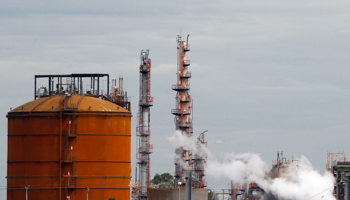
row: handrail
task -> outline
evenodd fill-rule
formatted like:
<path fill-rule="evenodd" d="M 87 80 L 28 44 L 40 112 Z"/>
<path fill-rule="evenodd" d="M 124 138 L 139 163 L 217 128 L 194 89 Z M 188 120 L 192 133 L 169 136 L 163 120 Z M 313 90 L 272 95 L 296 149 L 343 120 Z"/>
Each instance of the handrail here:
<path fill-rule="evenodd" d="M 188 84 L 184 85 L 174 84 L 172 85 L 172 89 L 190 89 L 190 85 Z"/>
<path fill-rule="evenodd" d="M 190 114 L 191 113 L 191 109 L 172 109 L 171 112 L 173 114 Z"/>
<path fill-rule="evenodd" d="M 190 65 L 190 60 L 184 60 L 183 63 L 185 65 Z"/>
<path fill-rule="evenodd" d="M 187 72 L 189 71 L 185 72 L 184 74 L 180 74 L 180 77 L 183 78 L 191 78 L 191 72 Z"/>

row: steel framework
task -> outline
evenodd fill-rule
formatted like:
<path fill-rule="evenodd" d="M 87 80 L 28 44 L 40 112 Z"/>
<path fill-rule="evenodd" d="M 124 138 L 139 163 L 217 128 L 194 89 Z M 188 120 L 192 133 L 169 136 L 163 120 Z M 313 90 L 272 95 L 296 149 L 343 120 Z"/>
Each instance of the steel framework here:
<path fill-rule="evenodd" d="M 193 173 L 193 187 L 196 188 L 202 188 L 206 187 L 206 181 L 202 178 L 205 176 L 204 171 L 204 166 L 207 160 L 207 155 L 204 150 L 203 148 L 206 148 L 207 144 L 207 143 L 205 140 L 204 133 L 208 131 L 207 130 L 203 132 L 202 132 L 197 139 L 197 152 L 193 157 L 192 159 L 193 163 L 192 167 Z"/>
<path fill-rule="evenodd" d="M 150 184 L 150 155 L 153 151 L 153 147 L 150 143 L 150 108 L 153 104 L 153 98 L 150 94 L 151 85 L 150 87 L 151 79 L 151 59 L 148 58 L 149 54 L 149 50 L 143 51 L 142 49 L 141 53 L 140 76 L 140 86 L 139 103 L 139 107 L 138 120 L 139 118 L 138 126 L 136 130 L 139 138 L 138 144 L 138 151 L 137 155 L 139 167 L 139 187 L 139 199 L 147 199 L 147 189 Z"/>
<path fill-rule="evenodd" d="M 332 164 L 330 163 L 334 160 L 330 160 L 334 157 L 332 156 L 340 156 L 340 160 L 344 160 L 344 162 L 347 162 L 347 154 L 345 153 L 327 153 L 327 162 L 326 167 L 327 171 L 331 172 Z M 335 162 L 334 164 L 336 164 Z"/>
<path fill-rule="evenodd" d="M 193 134 L 192 121 L 191 114 L 192 116 L 192 99 L 190 93 L 189 94 L 190 88 L 189 80 L 191 77 L 191 73 L 187 71 L 190 64 L 190 60 L 187 60 L 187 53 L 190 49 L 188 43 L 188 34 L 186 43 L 181 36 L 177 36 L 178 61 L 177 76 L 177 84 L 172 85 L 172 90 L 177 91 L 176 100 L 176 109 L 171 110 L 172 114 L 175 115 L 175 120 L 176 130 L 180 131 L 184 135 L 190 138 Z M 184 168 L 191 169 L 192 161 L 192 154 L 190 150 L 183 147 L 180 147 L 175 150 L 176 157 L 175 160 L 175 185 L 177 188 L 180 184 L 178 183 L 184 183 L 186 175 L 185 174 Z"/>

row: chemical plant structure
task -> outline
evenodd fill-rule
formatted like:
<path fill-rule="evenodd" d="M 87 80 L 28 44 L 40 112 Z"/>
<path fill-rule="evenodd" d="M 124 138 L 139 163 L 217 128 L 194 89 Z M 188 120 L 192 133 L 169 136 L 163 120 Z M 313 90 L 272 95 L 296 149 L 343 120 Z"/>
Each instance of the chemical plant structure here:
<path fill-rule="evenodd" d="M 132 190 L 132 199 L 142 199 L 163 200 L 161 199 L 178 200 L 183 199 L 188 200 L 193 199 L 204 200 L 208 200 L 208 193 L 204 179 L 204 167 L 207 156 L 203 149 L 206 144 L 204 135 L 205 131 L 200 134 L 197 140 L 197 152 L 193 157 L 191 150 L 184 147 L 180 147 L 175 150 L 176 157 L 175 160 L 175 188 L 158 188 L 158 186 L 150 183 L 150 160 L 149 156 L 152 152 L 153 148 L 150 142 L 150 108 L 153 104 L 153 99 L 150 95 L 151 60 L 148 58 L 149 54 L 149 50 L 141 51 L 140 78 L 140 91 L 139 112 L 138 116 L 139 122 L 137 129 L 137 135 L 139 136 L 137 157 L 139 166 L 139 182 L 136 177 L 135 183 L 131 184 Z M 190 88 L 189 81 L 191 74 L 188 70 L 190 63 L 185 54 L 189 51 L 188 38 L 186 43 L 180 35 L 177 38 L 178 60 L 177 77 L 177 84 L 172 85 L 172 90 L 177 91 L 176 100 L 176 109 L 172 109 L 171 112 L 175 117 L 176 130 L 180 131 L 186 137 L 192 138 L 193 131 L 191 113 L 192 115 L 192 99 L 189 92 Z"/>
<path fill-rule="evenodd" d="M 345 153 L 327 153 L 327 163 L 326 167 L 327 171 L 331 172 L 333 175 L 335 179 L 335 183 L 334 188 L 333 195 L 337 200 L 341 200 L 348 199 L 350 198 L 346 198 L 346 187 L 349 182 L 350 164 L 350 162 L 347 162 L 347 154 Z M 349 185 L 347 189 L 350 189 Z"/>
<path fill-rule="evenodd" d="M 221 199 L 240 200 L 245 200 L 266 199 L 280 199 L 269 192 L 266 192 L 255 183 L 249 183 L 245 185 L 241 185 L 235 184 L 231 181 L 231 187 L 222 189 L 222 192 L 216 194 L 216 199 L 223 198 Z M 297 171 L 300 166 L 300 161 L 292 159 L 293 160 L 287 160 L 283 155 L 283 151 L 281 152 L 277 152 L 277 159 L 272 161 L 272 168 L 267 175 L 269 178 L 274 179 L 279 177 L 283 177 L 290 170 Z"/>
<path fill-rule="evenodd" d="M 139 101 L 138 126 L 136 130 L 138 138 L 138 150 L 137 157 L 139 168 L 139 176 L 138 199 L 142 200 L 147 198 L 147 190 L 150 186 L 150 154 L 152 153 L 153 147 L 150 143 L 150 108 L 153 104 L 153 98 L 150 93 L 151 89 L 151 59 L 147 56 L 149 56 L 149 50 L 143 51 L 142 49 L 141 53 L 140 74 L 140 84 Z"/>
<path fill-rule="evenodd" d="M 119 88 L 116 84 L 116 79 L 109 80 L 109 74 L 71 74 L 67 75 L 35 75 L 34 100 L 16 108 L 8 112 L 8 146 L 7 179 L 7 199 L 57 199 L 62 200 L 101 199 L 117 198 L 122 199 L 129 199 L 129 192 L 131 161 L 131 121 L 130 102 L 123 87 L 123 78 L 119 76 Z"/>
<path fill-rule="evenodd" d="M 188 71 L 188 67 L 190 66 L 190 60 L 187 60 L 187 52 L 191 51 L 188 42 L 189 34 L 186 42 L 181 36 L 177 36 L 178 61 L 177 66 L 177 84 L 172 85 L 172 90 L 177 91 L 176 98 L 176 109 L 172 109 L 171 112 L 175 117 L 175 122 L 176 130 L 181 132 L 182 135 L 191 138 L 193 134 L 193 128 L 192 123 L 193 119 L 192 110 L 193 105 L 192 98 L 189 92 L 190 90 L 190 85 L 189 80 L 191 77 L 191 72 Z M 186 179 L 190 176 L 192 180 L 191 183 L 192 187 L 197 188 L 202 188 L 206 187 L 206 183 L 203 179 L 204 173 L 204 165 L 206 161 L 206 156 L 204 152 L 198 153 L 193 156 L 191 150 L 184 147 L 178 147 L 175 151 L 176 156 L 175 161 L 175 187 L 186 187 Z M 200 145 L 206 145 L 204 138 L 204 132 L 198 137 L 198 147 L 200 150 Z"/>

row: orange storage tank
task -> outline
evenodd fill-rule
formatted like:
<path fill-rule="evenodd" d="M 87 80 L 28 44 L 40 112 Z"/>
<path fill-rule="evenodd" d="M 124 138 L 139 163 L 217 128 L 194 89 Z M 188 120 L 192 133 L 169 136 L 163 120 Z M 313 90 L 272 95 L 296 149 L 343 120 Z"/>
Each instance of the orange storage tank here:
<path fill-rule="evenodd" d="M 50 97 L 41 98 L 25 104 L 13 110 L 8 113 L 8 160 L 7 183 L 7 200 L 26 199 L 26 194 L 29 200 L 48 200 L 57 199 L 64 200 L 68 199 L 73 200 L 91 199 L 98 200 L 106 200 L 112 198 L 129 200 L 129 191 L 131 164 L 131 112 L 111 102 L 88 96 L 74 95 L 55 95 Z"/>

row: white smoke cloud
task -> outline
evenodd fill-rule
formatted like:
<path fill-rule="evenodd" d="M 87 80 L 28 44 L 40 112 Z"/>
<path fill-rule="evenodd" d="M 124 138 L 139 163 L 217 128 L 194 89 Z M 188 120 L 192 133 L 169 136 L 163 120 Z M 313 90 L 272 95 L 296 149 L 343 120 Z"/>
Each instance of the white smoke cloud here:
<path fill-rule="evenodd" d="M 228 178 L 236 183 L 243 184 L 247 181 L 257 179 L 254 177 L 264 177 L 267 170 L 265 162 L 261 160 L 258 154 L 244 153 L 242 154 L 228 154 L 224 157 L 227 162 L 220 163 L 212 154 L 208 155 L 208 159 L 206 167 L 206 174 L 215 178 L 215 179 Z"/>
<path fill-rule="evenodd" d="M 245 185 L 248 183 L 255 182 L 266 192 L 270 192 L 280 199 L 302 199 L 309 200 L 314 199 L 331 200 L 335 200 L 332 194 L 334 183 L 334 179 L 331 173 L 327 172 L 322 175 L 314 169 L 309 161 L 305 156 L 301 156 L 300 161 L 300 165 L 294 168 L 287 168 L 285 173 L 281 174 L 278 178 L 271 179 L 268 175 L 270 170 L 269 170 L 267 165 L 258 154 L 250 153 L 235 154 L 233 153 L 226 154 L 224 162 L 219 162 L 215 157 L 205 146 L 201 146 L 202 151 L 206 152 L 208 156 L 207 163 L 205 169 L 205 173 L 217 180 L 228 178 L 236 184 Z M 175 147 L 183 147 L 192 151 L 193 155 L 198 152 L 197 144 L 196 140 L 183 135 L 178 130 L 169 139 Z"/>
<path fill-rule="evenodd" d="M 196 151 L 196 141 L 191 138 L 188 137 L 182 134 L 181 131 L 175 131 L 174 135 L 168 138 L 168 140 L 172 142 L 172 144 L 175 148 L 180 147 L 184 147 L 182 148 L 188 149 L 192 151 Z"/>
<path fill-rule="evenodd" d="M 336 199 L 332 196 L 332 192 L 334 184 L 334 179 L 331 173 L 327 172 L 323 175 L 313 169 L 312 165 L 305 156 L 301 156 L 300 161 L 301 162 L 300 167 L 296 170 L 289 170 L 287 174 L 282 177 L 277 178 L 272 180 L 272 182 L 268 185 L 268 189 L 279 196 L 286 198 L 293 199 L 319 199 L 323 196 L 323 200 L 331 200 Z"/>

